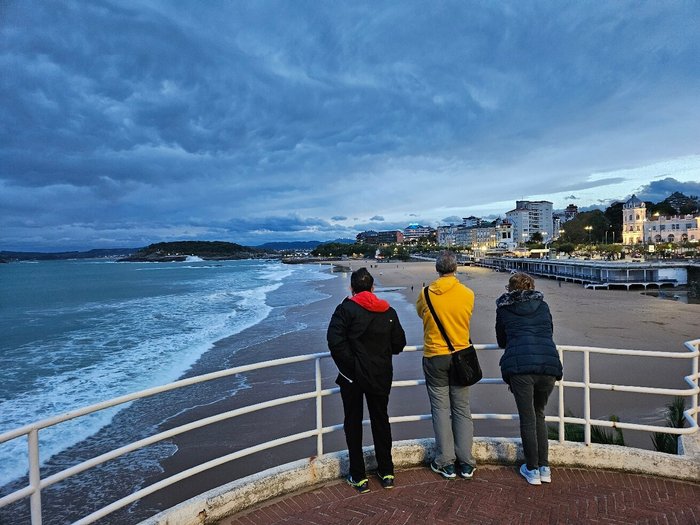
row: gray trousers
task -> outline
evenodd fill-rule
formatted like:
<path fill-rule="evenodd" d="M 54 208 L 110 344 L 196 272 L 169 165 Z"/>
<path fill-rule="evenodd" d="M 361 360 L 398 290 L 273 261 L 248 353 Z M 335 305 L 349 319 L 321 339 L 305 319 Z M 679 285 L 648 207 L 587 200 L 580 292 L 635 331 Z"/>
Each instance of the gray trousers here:
<path fill-rule="evenodd" d="M 524 374 L 510 376 L 510 387 L 515 399 L 518 410 L 520 423 L 520 430 L 525 459 L 529 470 L 548 465 L 548 433 L 545 421 L 545 408 L 549 397 L 553 389 L 556 380 L 554 376 L 534 374 Z"/>
<path fill-rule="evenodd" d="M 473 434 L 473 424 L 469 401 L 469 387 L 450 385 L 448 374 L 451 361 L 451 355 L 441 355 L 423 359 L 423 369 L 426 380 L 426 385 L 431 406 L 432 420 L 436 443 L 436 452 L 435 463 L 439 468 L 455 462 L 465 463 L 475 467 L 476 462 L 472 454 Z"/>

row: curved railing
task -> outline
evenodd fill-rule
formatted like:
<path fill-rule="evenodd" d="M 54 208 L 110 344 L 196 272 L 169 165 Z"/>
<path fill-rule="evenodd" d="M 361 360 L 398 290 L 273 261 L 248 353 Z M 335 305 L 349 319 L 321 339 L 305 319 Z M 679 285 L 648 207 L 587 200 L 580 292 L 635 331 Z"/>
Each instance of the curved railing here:
<path fill-rule="evenodd" d="M 79 524 L 91 523 L 146 496 L 192 476 L 249 455 L 295 441 L 316 437 L 317 456 L 323 455 L 323 435 L 342 429 L 342 424 L 323 426 L 322 398 L 339 393 L 339 387 L 322 388 L 321 361 L 331 356 L 326 352 L 267 361 L 241 366 L 186 379 L 112 399 L 27 425 L 0 435 L 0 444 L 27 435 L 29 451 L 29 485 L 0 498 L 0 508 L 29 497 L 32 525 L 40 525 L 42 521 L 41 492 L 48 487 L 103 463 L 144 447 L 205 426 L 268 408 L 311 399 L 316 399 L 316 423 L 315 428 L 261 443 L 203 463 L 143 488 L 96 511 L 75 522 Z M 583 356 L 582 381 L 572 381 L 565 378 L 558 382 L 559 407 L 557 416 L 548 416 L 547 421 L 559 423 L 559 441 L 564 442 L 565 423 L 584 425 L 584 441 L 588 446 L 591 442 L 591 430 L 594 426 L 676 434 L 692 434 L 698 432 L 698 412 L 700 339 L 684 343 L 687 351 L 672 352 L 614 349 L 561 345 L 558 349 L 566 370 L 566 353 L 577 353 Z M 43 429 L 80 417 L 133 401 L 192 385 L 261 369 L 284 366 L 307 361 L 315 362 L 315 390 L 270 400 L 228 411 L 167 430 L 123 446 L 43 478 L 40 471 L 39 432 Z M 689 426 L 685 428 L 674 428 L 626 422 L 599 420 L 591 417 L 591 394 L 595 391 L 614 391 L 690 398 L 690 407 L 684 411 L 684 417 Z M 678 389 L 599 383 L 591 379 L 591 355 L 614 355 L 638 358 L 689 359 L 691 372 L 683 378 L 689 388 Z M 583 418 L 564 416 L 564 391 L 568 388 L 583 389 Z M 473 419 L 516 420 L 517 414 L 474 414 Z M 394 417 L 389 420 L 393 423 L 429 420 L 430 414 Z M 393 388 L 421 385 L 425 383 L 424 379 L 394 381 Z M 485 377 L 479 384 L 503 384 L 501 377 Z M 479 352 L 501 350 L 495 345 L 475 345 Z M 422 346 L 409 346 L 404 351 L 420 351 Z"/>

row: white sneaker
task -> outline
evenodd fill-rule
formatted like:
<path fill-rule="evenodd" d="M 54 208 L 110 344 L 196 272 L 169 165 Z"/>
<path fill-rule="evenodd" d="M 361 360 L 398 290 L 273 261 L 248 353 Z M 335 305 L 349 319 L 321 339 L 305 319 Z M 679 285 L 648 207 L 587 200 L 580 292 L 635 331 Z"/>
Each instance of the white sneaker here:
<path fill-rule="evenodd" d="M 542 483 L 551 483 L 551 471 L 549 467 L 547 466 L 543 466 L 539 468 L 540 479 Z"/>
<path fill-rule="evenodd" d="M 519 471 L 522 476 L 526 479 L 529 484 L 534 485 L 541 485 L 540 472 L 538 469 L 528 470 L 526 464 L 522 464 Z"/>

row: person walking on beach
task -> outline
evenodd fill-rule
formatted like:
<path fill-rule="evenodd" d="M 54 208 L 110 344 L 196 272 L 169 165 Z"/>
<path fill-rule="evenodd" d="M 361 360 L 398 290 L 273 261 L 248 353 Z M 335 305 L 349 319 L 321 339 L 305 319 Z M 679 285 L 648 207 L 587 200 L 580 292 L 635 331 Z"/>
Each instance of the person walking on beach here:
<path fill-rule="evenodd" d="M 469 387 L 450 383 L 450 366 L 452 360 L 450 350 L 437 325 L 424 296 L 424 292 L 418 295 L 416 306 L 418 315 L 422 318 L 424 331 L 424 354 L 422 362 L 431 409 L 436 445 L 436 456 L 429 466 L 432 470 L 447 479 L 454 479 L 458 473 L 464 479 L 472 478 L 477 465 L 472 453 L 473 427 L 469 398 Z M 459 282 L 456 276 L 457 264 L 455 253 L 443 250 L 436 259 L 436 269 L 440 277 L 428 286 L 430 300 L 454 348 L 463 349 L 470 345 L 470 322 L 474 305 L 474 292 Z M 455 462 L 458 468 L 455 474 Z"/>
<path fill-rule="evenodd" d="M 394 487 L 394 468 L 391 453 L 392 440 L 388 412 L 389 395 L 393 376 L 392 356 L 401 352 L 406 344 L 406 337 L 395 310 L 384 300 L 374 295 L 374 279 L 366 268 L 360 268 L 351 274 L 351 296 L 343 300 L 332 315 L 327 332 L 327 340 L 331 355 L 339 371 L 336 382 L 339 386 L 344 410 L 344 428 L 349 455 L 349 474 L 346 481 L 361 494 L 369 491 L 369 484 L 366 475 L 362 444 L 363 396 L 367 403 L 378 468 L 377 475 L 383 487 L 389 489 Z"/>
<path fill-rule="evenodd" d="M 507 291 L 496 300 L 496 333 L 498 345 L 506 350 L 500 360 L 501 375 L 514 395 L 519 415 L 521 437 L 526 463 L 521 466 L 519 472 L 532 486 L 552 482 L 548 459 L 548 434 L 545 422 L 545 408 L 556 381 L 562 379 L 563 369 L 553 338 L 553 325 L 551 313 L 542 293 L 535 290 L 534 278 L 524 273 L 514 273 L 506 287 Z"/>

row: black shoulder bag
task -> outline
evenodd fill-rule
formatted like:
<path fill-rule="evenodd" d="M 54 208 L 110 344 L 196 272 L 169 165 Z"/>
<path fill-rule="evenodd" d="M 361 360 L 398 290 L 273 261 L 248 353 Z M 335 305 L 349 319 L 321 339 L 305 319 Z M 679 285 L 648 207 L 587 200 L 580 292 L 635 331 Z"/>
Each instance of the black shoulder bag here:
<path fill-rule="evenodd" d="M 449 372 L 451 384 L 463 386 L 471 386 L 481 380 L 483 376 L 482 372 L 474 346 L 470 343 L 469 347 L 456 351 L 436 313 L 430 299 L 428 287 L 424 287 L 424 295 L 428 306 L 438 328 L 449 348 L 452 358 Z"/>

